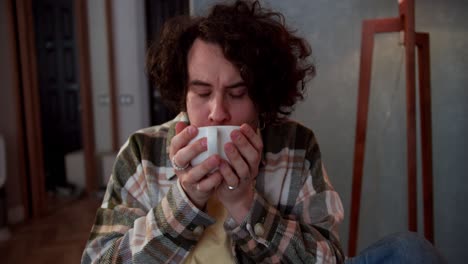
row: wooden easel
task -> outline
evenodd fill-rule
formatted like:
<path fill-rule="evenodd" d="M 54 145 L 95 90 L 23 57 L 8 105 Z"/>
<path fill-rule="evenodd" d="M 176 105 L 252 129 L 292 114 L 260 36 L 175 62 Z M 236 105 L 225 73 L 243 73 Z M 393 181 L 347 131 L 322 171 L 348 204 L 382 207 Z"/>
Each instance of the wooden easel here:
<path fill-rule="evenodd" d="M 414 12 L 414 0 L 399 0 L 399 17 L 367 20 L 363 20 L 360 67 L 357 119 L 354 160 L 349 238 L 348 251 L 348 256 L 354 256 L 356 252 L 358 230 L 365 143 L 372 61 L 372 56 L 374 44 L 374 35 L 379 33 L 396 32 L 403 31 L 406 60 L 406 89 L 407 133 L 408 193 L 408 223 L 410 231 L 417 231 L 417 179 L 416 148 L 415 63 L 415 46 L 418 50 L 419 84 L 422 158 L 422 172 L 424 220 L 424 235 L 430 242 L 434 243 L 433 228 L 433 205 L 432 182 L 432 147 L 430 73 L 429 34 L 416 32 L 414 28 L 415 23 Z"/>

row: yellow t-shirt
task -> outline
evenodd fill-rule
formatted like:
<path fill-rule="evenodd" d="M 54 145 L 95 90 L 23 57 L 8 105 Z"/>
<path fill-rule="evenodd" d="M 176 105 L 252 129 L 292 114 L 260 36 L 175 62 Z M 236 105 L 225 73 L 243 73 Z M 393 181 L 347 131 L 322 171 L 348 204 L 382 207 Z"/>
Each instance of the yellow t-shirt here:
<path fill-rule="evenodd" d="M 207 201 L 207 213 L 216 219 L 216 223 L 206 228 L 199 241 L 189 254 L 183 263 L 189 264 L 222 263 L 235 263 L 234 258 L 231 252 L 231 242 L 224 229 L 223 225 L 227 215 L 227 211 L 219 200 L 214 195 Z"/>

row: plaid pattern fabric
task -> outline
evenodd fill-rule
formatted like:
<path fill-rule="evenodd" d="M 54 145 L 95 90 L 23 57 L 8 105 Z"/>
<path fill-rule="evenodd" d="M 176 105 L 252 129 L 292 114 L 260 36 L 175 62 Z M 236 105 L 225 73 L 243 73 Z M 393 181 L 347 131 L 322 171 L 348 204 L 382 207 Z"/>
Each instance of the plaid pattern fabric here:
<path fill-rule="evenodd" d="M 240 225 L 236 225 L 233 219 L 228 217 L 224 224 L 225 230 L 232 240 L 233 250 L 238 263 L 343 263 L 344 257 L 337 235 L 337 226 L 343 219 L 343 210 L 340 198 L 333 189 L 322 165 L 320 151 L 313 133 L 302 125 L 292 121 L 286 121 L 280 124 L 266 127 L 262 132 L 264 147 L 263 157 L 256 183 L 256 191 L 253 205 L 247 217 Z M 162 125 L 144 129 L 134 133 L 122 147 L 116 159 L 101 208 L 98 209 L 95 222 L 88 242 L 82 256 L 82 263 L 181 263 L 197 242 L 197 237 L 194 231 L 197 226 L 206 227 L 213 224 L 215 220 L 192 204 L 182 189 L 172 168 L 167 149 L 175 132 L 175 122 L 186 121 L 182 113 L 171 121 Z M 261 237 L 256 235 L 254 228 L 256 224 L 261 224 L 265 231 Z"/>

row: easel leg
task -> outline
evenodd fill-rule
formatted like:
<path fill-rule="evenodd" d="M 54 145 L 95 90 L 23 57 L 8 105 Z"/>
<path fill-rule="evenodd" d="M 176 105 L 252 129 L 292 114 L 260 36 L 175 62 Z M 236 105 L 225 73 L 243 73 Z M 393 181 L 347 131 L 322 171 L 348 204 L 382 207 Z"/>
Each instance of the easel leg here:
<path fill-rule="evenodd" d="M 355 147 L 353 169 L 352 191 L 351 204 L 350 225 L 348 245 L 348 256 L 355 256 L 357 247 L 361 195 L 364 158 L 368 111 L 372 66 L 372 62 L 374 42 L 374 34 L 388 32 L 397 32 L 401 30 L 402 25 L 399 18 L 385 18 L 383 19 L 363 20 L 362 30 L 361 51 L 359 84 L 357 114 L 357 122 L 355 140 Z"/>
<path fill-rule="evenodd" d="M 422 176 L 423 192 L 424 224 L 424 233 L 426 238 L 432 243 L 434 243 L 433 226 L 433 184 L 432 180 L 433 176 L 432 159 L 432 139 L 431 104 L 430 71 L 429 34 L 425 33 L 416 33 L 416 44 L 418 48 L 419 85 L 420 103 L 420 110 L 422 159 Z"/>
<path fill-rule="evenodd" d="M 353 257 L 356 253 L 358 228 L 359 228 L 359 219 L 361 192 L 365 145 L 367 122 L 369 100 L 372 59 L 374 40 L 373 24 L 368 21 L 363 21 L 362 41 L 361 46 L 360 73 L 357 112 L 357 121 L 355 141 L 355 146 L 353 172 L 352 193 L 351 202 L 350 231 L 348 249 L 348 255 Z"/>

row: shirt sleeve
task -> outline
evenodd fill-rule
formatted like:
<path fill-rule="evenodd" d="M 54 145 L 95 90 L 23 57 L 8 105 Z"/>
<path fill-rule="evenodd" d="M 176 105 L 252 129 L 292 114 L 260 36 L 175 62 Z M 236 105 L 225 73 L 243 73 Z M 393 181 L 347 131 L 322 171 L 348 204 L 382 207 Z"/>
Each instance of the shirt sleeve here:
<path fill-rule="evenodd" d="M 148 195 L 148 180 L 155 175 L 146 175 L 142 164 L 140 152 L 137 140 L 132 136 L 118 154 L 102 205 L 98 210 L 91 234 L 82 256 L 82 263 L 154 263 L 181 262 L 191 247 L 196 244 L 205 227 L 214 223 L 214 219 L 193 205 L 187 197 L 181 187 L 179 182 L 175 181 L 169 188 L 165 196 L 159 201 L 152 202 Z"/>
<path fill-rule="evenodd" d="M 292 205 L 285 204 L 273 205 L 257 191 L 255 195 L 253 204 L 247 216 L 241 224 L 237 226 L 233 219 L 228 219 L 225 223 L 225 228 L 232 238 L 236 246 L 235 251 L 241 263 L 344 263 L 344 257 L 338 237 L 337 227 L 343 218 L 343 207 L 339 196 L 334 190 L 329 181 L 321 161 L 319 149 L 315 139 L 311 139 L 310 143 L 306 150 L 303 166 L 301 170 L 302 186 L 292 186 L 287 190 L 280 191 L 294 197 Z M 289 206 L 291 210 L 283 209 Z M 268 180 L 268 175 L 264 176 Z M 294 191 L 295 187 L 299 191 Z"/>

